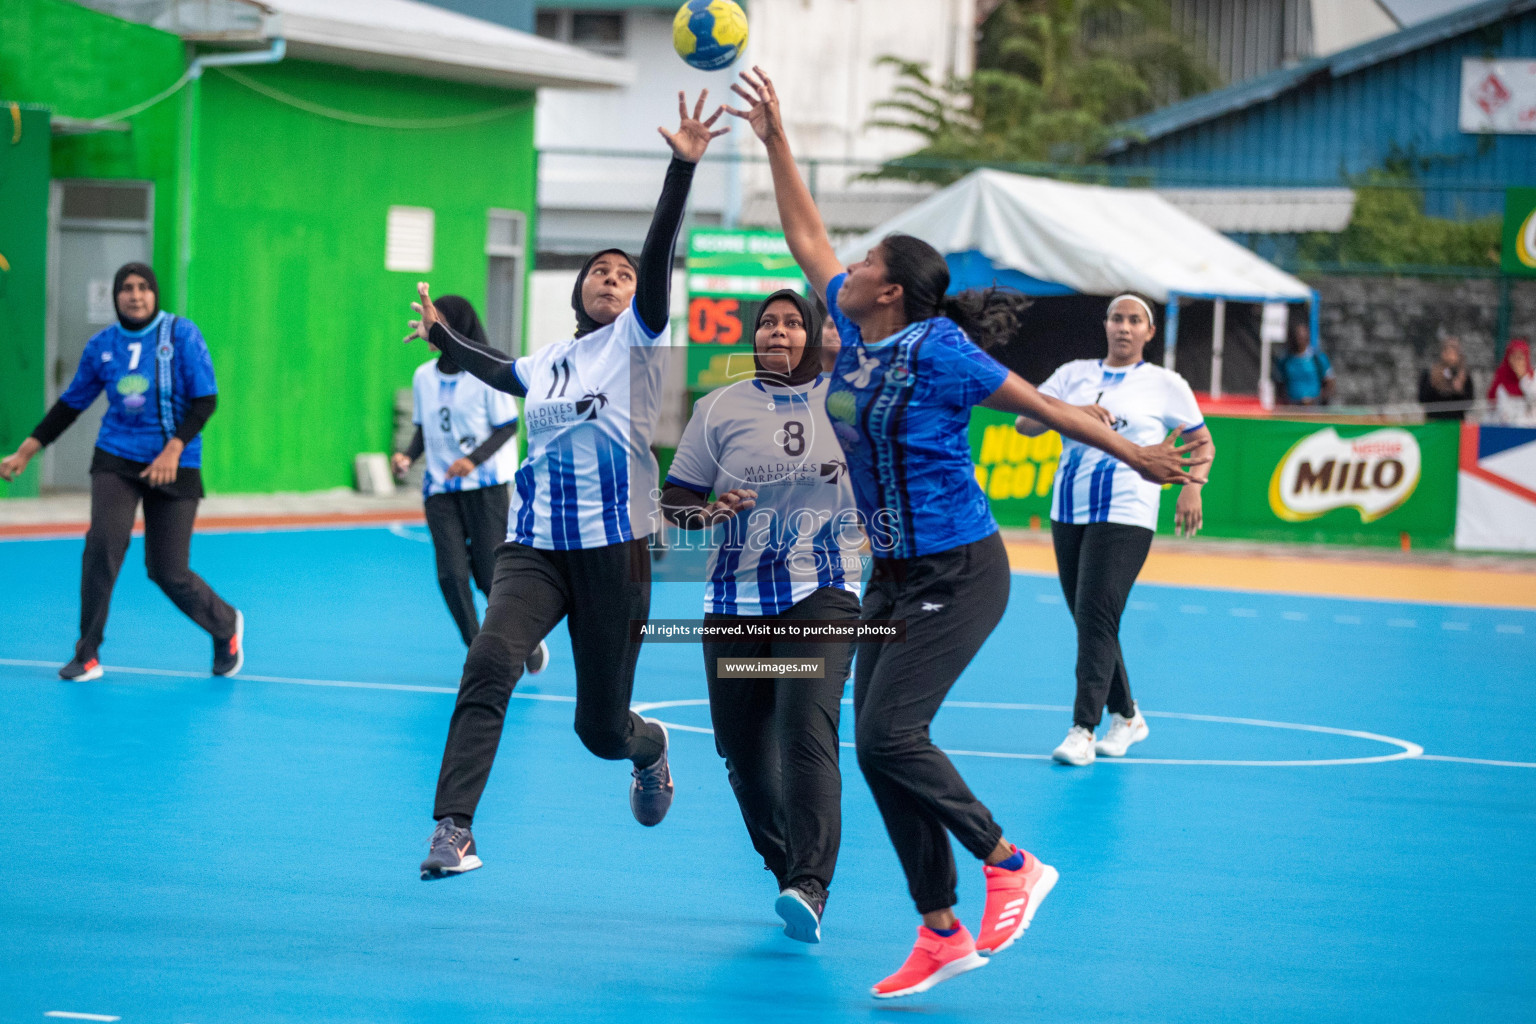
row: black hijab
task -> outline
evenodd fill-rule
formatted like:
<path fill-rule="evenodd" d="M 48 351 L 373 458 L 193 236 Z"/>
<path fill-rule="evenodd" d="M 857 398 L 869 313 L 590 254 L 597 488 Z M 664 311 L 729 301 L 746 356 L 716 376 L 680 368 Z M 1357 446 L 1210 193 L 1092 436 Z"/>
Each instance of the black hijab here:
<path fill-rule="evenodd" d="M 577 326 L 575 337 L 579 338 L 598 330 L 605 325 L 598 322 L 586 312 L 582 299 L 582 290 L 585 279 L 594 263 L 601 257 L 608 254 L 616 253 L 629 263 L 638 276 L 638 266 L 633 258 L 623 250 L 618 248 L 608 248 L 595 253 L 586 260 L 576 280 L 573 290 L 571 304 L 576 316 Z"/>
<path fill-rule="evenodd" d="M 130 262 L 119 268 L 114 276 L 112 290 L 114 310 L 120 323 L 125 330 L 138 331 L 148 325 L 160 311 L 158 281 L 153 271 L 148 265 L 137 262 Z M 123 288 L 126 278 L 131 275 L 137 275 L 144 279 L 155 296 L 154 308 L 149 317 L 139 320 L 131 319 L 124 316 L 117 305 L 117 296 Z"/>
<path fill-rule="evenodd" d="M 766 298 L 758 309 L 753 329 L 754 361 L 757 378 L 780 385 L 799 386 L 814 380 L 821 371 L 822 329 L 822 318 L 808 300 L 794 289 L 781 289 Z M 761 324 L 764 313 L 771 303 L 786 298 L 797 307 L 806 329 L 806 342 L 799 361 L 786 378 L 783 372 L 766 368 L 755 350 L 755 335 Z"/>
<path fill-rule="evenodd" d="M 458 295 L 448 295 L 435 300 L 435 305 L 446 325 L 459 335 L 483 345 L 489 344 L 486 332 L 473 306 L 469 301 Z M 460 366 L 444 351 L 440 356 L 437 364 L 439 371 L 445 374 L 459 373 Z"/>

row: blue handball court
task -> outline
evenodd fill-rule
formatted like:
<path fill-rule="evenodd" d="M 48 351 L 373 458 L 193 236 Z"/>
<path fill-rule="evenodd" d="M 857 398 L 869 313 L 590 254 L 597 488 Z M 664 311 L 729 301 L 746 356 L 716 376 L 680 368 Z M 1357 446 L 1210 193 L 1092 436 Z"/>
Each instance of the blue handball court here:
<path fill-rule="evenodd" d="M 637 674 L 636 705 L 670 723 L 677 802 L 660 828 L 640 828 L 627 810 L 628 765 L 594 760 L 572 734 L 572 658 L 562 626 L 549 671 L 520 685 L 475 830 L 484 869 L 454 880 L 421 883 L 434 784 L 463 652 L 439 595 L 423 527 L 383 527 L 199 534 L 193 565 L 247 616 L 247 664 L 232 681 L 208 676 L 209 643 L 145 578 L 137 539 L 118 585 L 99 682 L 68 685 L 54 675 L 75 640 L 80 539 L 0 542 L 0 811 L 10 851 L 0 882 L 0 1021 L 42 1024 L 53 1018 L 172 1024 L 239 1022 L 724 1021 L 1369 1022 L 1536 1021 L 1536 924 L 1526 886 L 1536 873 L 1536 613 L 1526 607 L 1402 603 L 1140 583 L 1123 625 L 1127 664 L 1153 733 L 1124 760 L 1068 770 L 1047 758 L 1070 724 L 1074 635 L 1053 576 L 1017 572 L 1008 616 L 953 692 L 934 733 L 1012 837 L 1062 872 L 1027 936 L 985 967 L 908 1000 L 877 1004 L 867 990 L 905 958 L 917 923 L 897 863 L 850 751 L 845 748 L 845 838 L 819 947 L 786 940 L 771 909 L 776 889 L 750 847 L 710 734 L 700 651 L 689 645 L 647 645 Z M 657 583 L 654 616 L 697 618 L 701 585 Z M 981 871 L 961 850 L 961 918 L 974 928 L 984 900 Z"/>

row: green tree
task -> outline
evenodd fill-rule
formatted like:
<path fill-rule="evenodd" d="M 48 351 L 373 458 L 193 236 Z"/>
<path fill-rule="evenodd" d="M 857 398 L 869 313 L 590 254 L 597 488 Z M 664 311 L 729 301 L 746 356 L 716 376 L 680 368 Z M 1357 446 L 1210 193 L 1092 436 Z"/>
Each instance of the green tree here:
<path fill-rule="evenodd" d="M 898 69 L 898 84 L 892 98 L 878 105 L 874 125 L 911 131 L 924 141 L 910 159 L 890 162 L 877 176 L 953 181 L 962 171 L 923 165 L 945 161 L 1085 163 L 1122 132 L 1121 123 L 1161 105 L 1215 87 L 1218 76 L 1189 42 L 1172 29 L 1167 0 L 1003 0 L 984 22 L 977 50 L 977 69 L 971 77 L 937 80 L 924 65 L 887 57 L 882 62 Z"/>
<path fill-rule="evenodd" d="M 1432 266 L 1457 267 L 1497 267 L 1500 257 L 1502 221 L 1498 215 L 1476 219 L 1458 220 L 1428 216 L 1424 210 L 1424 194 L 1411 172 L 1399 162 L 1390 162 L 1386 169 L 1373 171 L 1352 182 L 1357 196 L 1350 224 L 1340 233 L 1314 232 L 1299 237 L 1298 256 L 1302 269 L 1354 264 L 1384 267 Z"/>

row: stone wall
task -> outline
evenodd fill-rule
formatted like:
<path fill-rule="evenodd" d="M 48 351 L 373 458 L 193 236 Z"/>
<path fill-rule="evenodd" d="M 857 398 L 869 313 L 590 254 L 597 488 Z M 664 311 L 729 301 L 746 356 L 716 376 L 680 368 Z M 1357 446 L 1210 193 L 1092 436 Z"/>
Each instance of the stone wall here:
<path fill-rule="evenodd" d="M 1446 333 L 1460 336 L 1471 368 L 1477 397 L 1484 395 L 1496 364 L 1499 284 L 1497 279 L 1417 278 L 1380 276 L 1314 277 L 1307 280 L 1320 294 L 1320 330 L 1323 349 L 1332 362 L 1338 378 L 1336 402 L 1349 406 L 1416 401 L 1419 374 L 1437 357 L 1439 338 Z M 1536 280 L 1511 282 L 1511 336 L 1536 339 Z"/>

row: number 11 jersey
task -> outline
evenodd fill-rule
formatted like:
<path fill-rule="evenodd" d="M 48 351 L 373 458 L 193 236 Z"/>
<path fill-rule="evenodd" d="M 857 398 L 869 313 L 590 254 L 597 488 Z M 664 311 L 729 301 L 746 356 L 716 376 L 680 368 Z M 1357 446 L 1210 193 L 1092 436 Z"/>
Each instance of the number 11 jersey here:
<path fill-rule="evenodd" d="M 515 476 L 507 540 L 546 550 L 591 549 L 649 536 L 655 528 L 658 467 L 650 446 L 659 413 L 667 340 L 664 332 L 652 335 L 631 304 L 614 322 L 579 338 L 557 343 L 514 362 L 513 371 L 525 391 L 523 418 L 527 435 L 526 460 Z"/>

